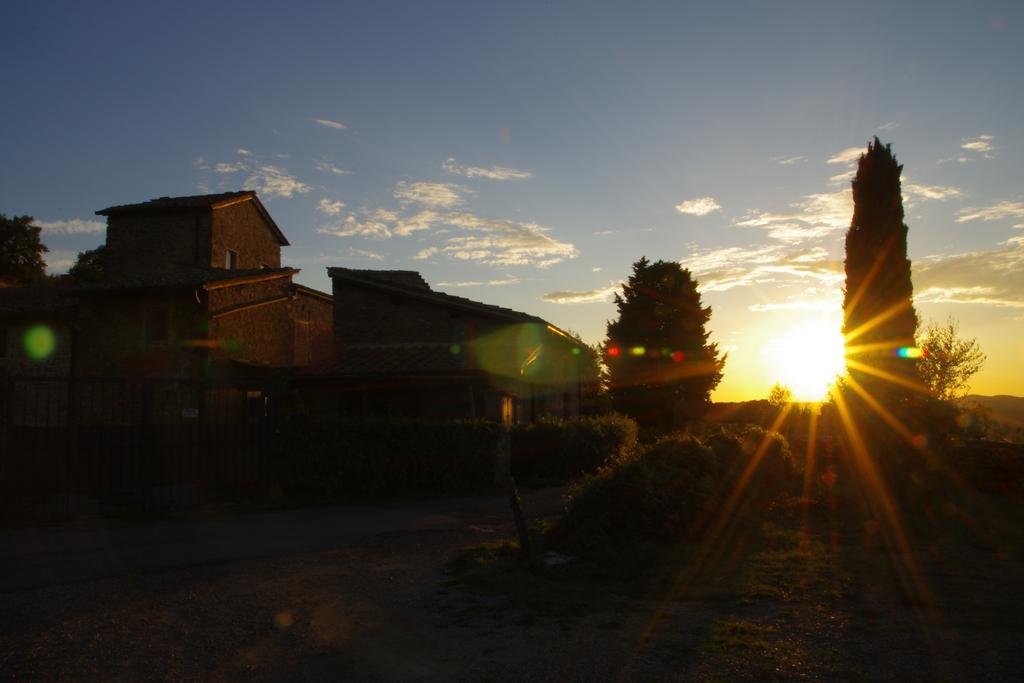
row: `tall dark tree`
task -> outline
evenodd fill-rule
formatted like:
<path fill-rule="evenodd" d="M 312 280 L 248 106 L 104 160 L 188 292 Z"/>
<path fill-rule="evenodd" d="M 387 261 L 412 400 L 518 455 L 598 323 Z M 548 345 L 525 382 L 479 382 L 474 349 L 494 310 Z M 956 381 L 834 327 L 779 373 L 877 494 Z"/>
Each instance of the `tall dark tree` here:
<path fill-rule="evenodd" d="M 912 300 L 911 264 L 907 257 L 907 227 L 904 221 L 900 178 L 902 167 L 896 160 L 889 145 L 883 145 L 876 136 L 859 160 L 858 169 L 852 183 L 854 209 L 851 225 L 846 237 L 846 246 L 843 332 L 847 338 L 849 376 L 885 404 L 893 404 L 909 394 L 920 382 L 913 358 L 899 352 L 902 347 L 913 347 L 918 320 Z"/>
<path fill-rule="evenodd" d="M 41 255 L 49 250 L 40 240 L 41 228 L 33 224 L 34 220 L 32 216 L 14 216 L 10 218 L 0 212 L 0 280 L 7 280 L 22 284 L 36 282 L 45 278 L 45 263 Z"/>
<path fill-rule="evenodd" d="M 698 416 L 709 401 L 710 394 L 721 380 L 725 357 L 719 357 L 717 344 L 708 342 L 709 333 L 705 328 L 711 317 L 711 308 L 703 306 L 696 282 L 689 271 L 675 262 L 658 261 L 654 263 L 642 258 L 633 265 L 633 272 L 615 299 L 619 319 L 607 323 L 607 338 L 602 349 L 608 372 L 608 386 L 614 409 L 635 418 L 643 426 L 663 431 L 671 429 L 678 418 L 686 419 Z"/>

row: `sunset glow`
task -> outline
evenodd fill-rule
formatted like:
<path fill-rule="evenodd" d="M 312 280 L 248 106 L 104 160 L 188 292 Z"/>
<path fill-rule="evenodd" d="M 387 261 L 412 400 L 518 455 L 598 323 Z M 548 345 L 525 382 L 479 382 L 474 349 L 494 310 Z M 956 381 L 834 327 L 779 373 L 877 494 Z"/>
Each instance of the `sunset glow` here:
<path fill-rule="evenodd" d="M 819 401 L 825 399 L 829 387 L 844 370 L 844 340 L 837 324 L 831 325 L 824 323 L 807 323 L 791 329 L 771 342 L 763 351 L 765 359 L 777 381 L 791 389 L 796 401 Z"/>

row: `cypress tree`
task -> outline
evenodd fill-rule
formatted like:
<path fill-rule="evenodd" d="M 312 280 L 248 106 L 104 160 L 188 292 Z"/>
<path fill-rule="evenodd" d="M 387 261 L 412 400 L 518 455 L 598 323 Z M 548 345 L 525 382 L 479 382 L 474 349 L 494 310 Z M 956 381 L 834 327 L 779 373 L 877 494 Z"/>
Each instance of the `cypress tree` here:
<path fill-rule="evenodd" d="M 889 145 L 883 145 L 876 136 L 861 158 L 852 185 L 854 209 L 851 225 L 846 236 L 845 284 L 843 308 L 844 314 L 843 331 L 847 338 L 850 376 L 884 404 L 892 405 L 908 395 L 911 385 L 920 385 L 914 359 L 900 355 L 900 348 L 913 346 L 918 320 L 912 301 L 911 265 L 907 255 L 907 227 L 904 221 L 900 178 L 902 166 L 898 164 Z M 857 365 L 867 366 L 877 372 L 868 371 Z"/>

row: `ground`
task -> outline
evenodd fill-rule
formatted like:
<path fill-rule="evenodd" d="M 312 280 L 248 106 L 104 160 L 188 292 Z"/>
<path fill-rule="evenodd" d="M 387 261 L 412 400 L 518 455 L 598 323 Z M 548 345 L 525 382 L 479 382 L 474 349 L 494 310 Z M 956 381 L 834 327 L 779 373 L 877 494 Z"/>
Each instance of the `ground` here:
<path fill-rule="evenodd" d="M 712 556 L 694 573 L 700 549 L 686 549 L 667 570 L 637 580 L 598 575 L 578 563 L 550 568 L 529 567 L 517 560 L 509 518 L 499 498 L 438 511 L 422 504 L 405 528 L 346 538 L 331 548 L 142 571 L 31 588 L 15 587 L 0 595 L 0 673 L 10 679 L 219 680 L 759 680 L 771 679 L 841 680 L 1010 680 L 1024 665 L 1024 563 L 987 535 L 951 538 L 913 550 L 926 590 L 902 584 L 904 561 L 870 541 L 870 534 L 846 537 L 803 534 L 786 520 L 736 532 L 726 552 Z M 557 511 L 557 495 L 545 492 L 523 499 L 527 513 L 540 517 Z"/>

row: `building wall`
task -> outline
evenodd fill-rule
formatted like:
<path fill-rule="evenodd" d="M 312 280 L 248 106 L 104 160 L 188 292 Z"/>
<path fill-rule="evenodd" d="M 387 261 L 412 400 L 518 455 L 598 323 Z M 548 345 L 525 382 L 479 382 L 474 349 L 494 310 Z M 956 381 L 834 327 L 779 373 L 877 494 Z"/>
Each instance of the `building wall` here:
<path fill-rule="evenodd" d="M 428 343 L 449 342 L 457 338 L 458 319 L 452 316 L 445 308 L 410 298 L 336 281 L 334 285 L 334 305 L 335 345 L 338 349 L 348 344 L 365 343 L 393 343 L 414 342 Z"/>
<path fill-rule="evenodd" d="M 185 377 L 195 376 L 199 371 L 200 350 L 188 343 L 203 336 L 203 309 L 190 293 L 180 291 L 170 293 L 148 292 L 111 292 L 96 296 L 80 303 L 75 353 L 76 372 L 81 376 L 144 377 L 148 376 Z M 166 335 L 161 339 L 147 339 L 147 319 L 153 320 L 164 317 L 166 321 Z"/>
<path fill-rule="evenodd" d="M 281 263 L 280 250 L 281 246 L 253 202 L 249 200 L 213 210 L 211 250 L 205 264 L 215 267 L 225 267 L 227 250 L 231 249 L 238 254 L 237 269 L 254 269 L 264 267 L 279 268 Z"/>
<path fill-rule="evenodd" d="M 210 360 L 232 359 L 255 364 L 275 366 L 288 366 L 292 364 L 294 353 L 294 329 L 290 297 L 292 292 L 290 278 L 279 278 L 271 280 L 256 282 L 215 289 L 208 292 L 209 336 L 221 342 L 218 348 L 211 349 Z M 276 298 L 280 300 L 253 307 L 247 305 Z M 246 307 L 230 312 L 226 311 L 236 306 Z"/>
<path fill-rule="evenodd" d="M 295 344 L 293 364 L 297 366 L 313 365 L 317 366 L 327 364 L 334 356 L 334 328 L 333 324 L 334 306 L 333 301 L 299 289 L 291 303 Z"/>
<path fill-rule="evenodd" d="M 528 421 L 543 415 L 574 417 L 579 415 L 579 384 L 580 358 L 572 354 L 573 345 L 542 323 L 524 322 L 503 322 L 492 317 L 454 309 L 444 305 L 352 285 L 336 279 L 334 285 L 335 348 L 340 355 L 348 344 L 379 343 L 443 343 L 457 345 L 466 356 L 465 370 L 481 370 L 486 380 L 481 407 L 477 409 L 478 416 L 499 421 L 501 414 L 501 396 L 510 396 L 515 400 L 515 420 Z M 532 353 L 539 348 L 535 359 L 528 363 Z M 427 416 L 427 408 L 421 408 L 421 414 Z"/>
<path fill-rule="evenodd" d="M 132 213 L 108 216 L 106 247 L 108 262 L 113 270 L 137 270 L 141 267 L 166 264 L 188 264 L 192 265 L 209 263 L 202 244 L 208 239 L 210 224 L 210 211 L 180 211 L 161 213 Z"/>

